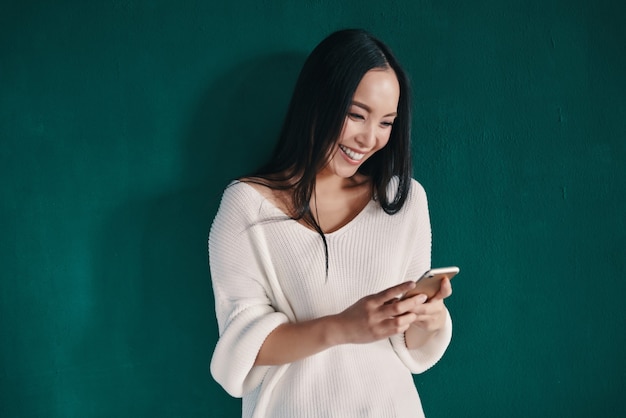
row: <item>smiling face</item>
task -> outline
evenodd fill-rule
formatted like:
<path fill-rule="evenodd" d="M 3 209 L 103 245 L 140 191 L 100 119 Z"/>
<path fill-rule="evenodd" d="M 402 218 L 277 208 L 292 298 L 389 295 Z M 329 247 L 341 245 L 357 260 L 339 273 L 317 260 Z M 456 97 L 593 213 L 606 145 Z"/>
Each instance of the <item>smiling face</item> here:
<path fill-rule="evenodd" d="M 324 174 L 333 174 L 343 178 L 349 178 L 354 176 L 361 165 L 376 152 L 383 148 L 389 140 L 393 123 L 397 114 L 397 110 L 400 93 L 399 83 L 393 69 L 375 69 L 367 72 L 361 80 L 356 90 L 343 126 L 342 132 L 332 153 L 330 161 L 323 171 Z"/>

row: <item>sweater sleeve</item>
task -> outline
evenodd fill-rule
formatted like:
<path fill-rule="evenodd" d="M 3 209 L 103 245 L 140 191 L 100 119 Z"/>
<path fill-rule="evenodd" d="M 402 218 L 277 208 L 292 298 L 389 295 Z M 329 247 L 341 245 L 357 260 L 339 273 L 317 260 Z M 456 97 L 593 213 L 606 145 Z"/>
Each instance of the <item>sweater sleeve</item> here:
<path fill-rule="evenodd" d="M 413 180 L 410 197 L 406 202 L 407 208 L 410 212 L 411 223 L 414 227 L 409 229 L 414 237 L 409 241 L 413 243 L 410 249 L 410 259 L 405 280 L 415 280 L 430 268 L 431 260 L 431 228 L 428 209 L 427 196 L 422 186 L 417 182 Z M 444 354 L 451 340 L 452 334 L 452 321 L 448 312 L 446 322 L 443 329 L 423 346 L 417 349 L 407 349 L 404 333 L 390 337 L 391 344 L 398 356 L 412 373 L 422 373 L 436 364 Z"/>
<path fill-rule="evenodd" d="M 257 387 L 263 379 L 270 366 L 254 366 L 254 362 L 260 349 L 266 338 L 275 328 L 288 321 L 287 315 L 275 310 L 272 301 L 272 292 L 264 271 L 264 265 L 268 262 L 255 244 L 254 230 L 260 225 L 257 218 L 260 202 L 250 198 L 249 191 L 244 190 L 245 186 L 238 183 L 227 188 L 223 195 L 219 210 L 213 222 L 209 236 L 209 260 L 219 332 L 219 338 L 211 360 L 210 370 L 214 378 L 231 396 L 240 397 Z"/>

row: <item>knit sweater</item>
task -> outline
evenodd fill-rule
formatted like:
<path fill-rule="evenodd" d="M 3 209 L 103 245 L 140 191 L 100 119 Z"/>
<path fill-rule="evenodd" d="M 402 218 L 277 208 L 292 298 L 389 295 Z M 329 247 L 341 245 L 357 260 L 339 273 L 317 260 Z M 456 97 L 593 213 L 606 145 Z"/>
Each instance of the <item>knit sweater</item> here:
<path fill-rule="evenodd" d="M 410 373 L 420 373 L 431 367 L 441 358 L 451 339 L 452 323 L 448 314 L 444 329 L 419 349 L 407 350 L 403 334 L 368 344 L 342 344 L 295 362 L 279 366 L 253 366 L 265 338 L 282 323 L 303 321 L 341 312 L 361 298 L 405 281 L 418 278 L 430 267 L 431 231 L 425 191 L 419 183 L 412 179 L 409 195 L 402 209 L 392 216 L 384 212 L 378 201 L 372 199 L 355 218 L 335 232 L 326 234 L 328 249 L 328 274 L 322 238 L 319 234 L 287 216 L 250 185 L 240 182 L 232 183 L 225 191 L 209 235 L 209 256 L 219 334 L 211 362 L 211 374 L 231 396 L 243 397 L 243 417 L 342 417 L 423 417 L 422 405 Z"/>

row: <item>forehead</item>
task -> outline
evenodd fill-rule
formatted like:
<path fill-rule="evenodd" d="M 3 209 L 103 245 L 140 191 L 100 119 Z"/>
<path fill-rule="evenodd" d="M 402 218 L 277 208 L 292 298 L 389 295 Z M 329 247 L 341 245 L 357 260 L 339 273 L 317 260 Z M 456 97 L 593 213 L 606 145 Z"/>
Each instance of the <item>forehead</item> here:
<path fill-rule="evenodd" d="M 353 100 L 363 103 L 370 107 L 382 108 L 380 110 L 387 110 L 396 111 L 400 93 L 400 88 L 396 73 L 391 69 L 374 69 L 367 72 L 361 80 L 355 92 Z"/>

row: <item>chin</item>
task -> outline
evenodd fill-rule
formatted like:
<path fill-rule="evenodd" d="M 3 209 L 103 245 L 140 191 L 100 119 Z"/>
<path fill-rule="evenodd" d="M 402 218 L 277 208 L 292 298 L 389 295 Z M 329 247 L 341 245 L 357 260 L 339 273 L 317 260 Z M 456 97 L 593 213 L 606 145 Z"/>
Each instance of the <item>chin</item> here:
<path fill-rule="evenodd" d="M 358 164 L 350 164 L 345 161 L 341 160 L 334 159 L 327 165 L 325 170 L 328 174 L 332 174 L 340 178 L 345 179 L 349 179 L 353 177 L 357 174 L 359 170 L 368 158 L 366 157 Z M 339 155 L 334 158 L 341 158 Z"/>
<path fill-rule="evenodd" d="M 348 168 L 343 168 L 342 166 L 342 168 L 335 170 L 334 171 L 337 176 L 344 179 L 349 179 L 351 178 L 358 173 L 358 168 L 360 167 Z"/>

